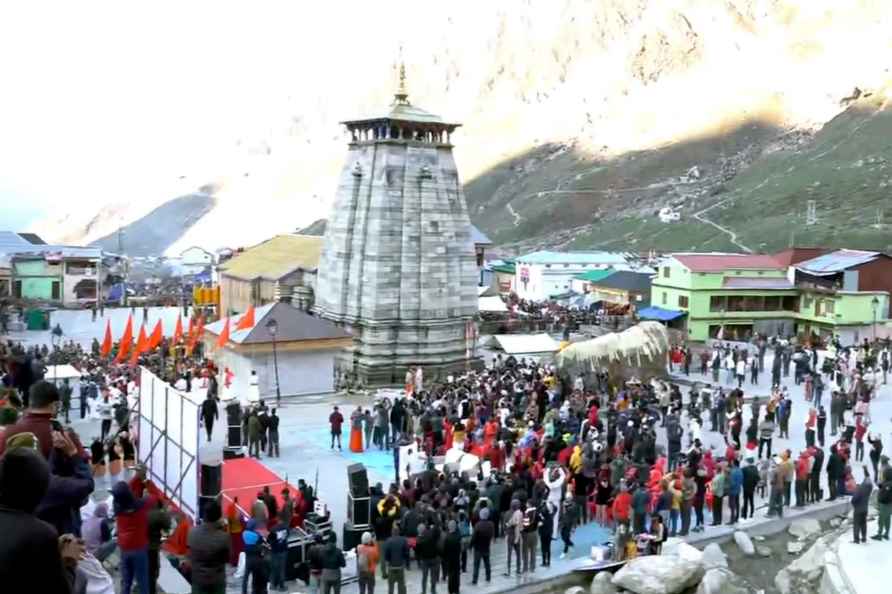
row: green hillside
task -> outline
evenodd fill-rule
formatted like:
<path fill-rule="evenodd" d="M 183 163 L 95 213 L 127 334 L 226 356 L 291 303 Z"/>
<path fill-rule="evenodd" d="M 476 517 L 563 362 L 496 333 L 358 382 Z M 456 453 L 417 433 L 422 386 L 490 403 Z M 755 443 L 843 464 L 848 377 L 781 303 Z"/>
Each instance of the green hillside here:
<path fill-rule="evenodd" d="M 813 135 L 797 131 L 784 131 L 753 121 L 722 135 L 698 139 L 607 161 L 580 154 L 573 146 L 548 145 L 508 161 L 465 185 L 471 217 L 499 244 L 520 250 L 544 246 L 578 249 L 606 247 L 631 250 L 773 250 L 794 244 L 854 247 L 892 251 L 892 210 L 888 198 L 892 185 L 892 110 L 886 106 L 884 96 L 868 94 Z M 682 215 L 679 222 L 662 224 L 655 214 L 664 206 L 672 206 Z M 817 222 L 806 226 L 808 203 L 814 200 Z"/>

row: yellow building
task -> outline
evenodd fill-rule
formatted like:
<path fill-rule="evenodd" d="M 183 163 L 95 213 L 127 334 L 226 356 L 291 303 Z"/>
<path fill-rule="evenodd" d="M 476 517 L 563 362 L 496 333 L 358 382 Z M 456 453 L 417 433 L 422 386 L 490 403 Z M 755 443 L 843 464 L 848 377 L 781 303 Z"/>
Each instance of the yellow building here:
<path fill-rule="evenodd" d="M 257 307 L 276 301 L 280 297 L 291 297 L 293 304 L 300 309 L 309 310 L 313 304 L 317 272 L 323 240 L 322 236 L 292 235 L 279 235 L 236 254 L 219 267 L 221 316 L 245 312 L 250 305 Z"/>

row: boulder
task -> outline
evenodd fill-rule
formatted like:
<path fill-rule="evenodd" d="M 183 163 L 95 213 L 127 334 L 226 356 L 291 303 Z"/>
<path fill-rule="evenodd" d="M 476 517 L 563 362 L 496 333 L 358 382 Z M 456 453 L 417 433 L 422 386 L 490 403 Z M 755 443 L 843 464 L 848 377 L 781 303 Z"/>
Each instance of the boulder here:
<path fill-rule="evenodd" d="M 805 546 L 805 543 L 798 541 L 792 541 L 787 544 L 787 552 L 791 554 L 796 554 L 801 553 Z"/>
<path fill-rule="evenodd" d="M 773 553 L 771 548 L 764 546 L 756 546 L 756 553 L 761 557 L 771 557 Z"/>
<path fill-rule="evenodd" d="M 740 579 L 733 573 L 726 569 L 711 569 L 705 572 L 704 576 L 697 589 L 695 594 L 748 594 L 747 588 L 741 585 Z"/>
<path fill-rule="evenodd" d="M 639 594 L 677 594 L 697 584 L 704 575 L 704 569 L 700 564 L 676 557 L 660 556 L 645 556 L 632 559 L 612 577 L 612 584 L 618 587 Z"/>
<path fill-rule="evenodd" d="M 715 543 L 711 543 L 704 548 L 702 556 L 702 564 L 705 569 L 722 568 L 727 569 L 728 567 L 727 557 L 721 549 L 719 545 Z"/>
<path fill-rule="evenodd" d="M 613 575 L 607 571 L 601 571 L 596 574 L 592 582 L 589 590 L 589 594 L 617 594 L 617 587 L 613 585 L 612 581 Z"/>
<path fill-rule="evenodd" d="M 786 569 L 793 577 L 810 581 L 816 580 L 820 577 L 826 562 L 825 555 L 829 550 L 823 538 L 817 540 L 805 553 L 790 564 Z"/>
<path fill-rule="evenodd" d="M 744 554 L 748 556 L 751 556 L 755 555 L 755 548 L 753 543 L 748 534 L 742 531 L 735 531 L 733 536 L 737 545 Z"/>
<path fill-rule="evenodd" d="M 820 523 L 816 519 L 808 518 L 801 518 L 792 521 L 789 527 L 789 533 L 793 536 L 801 540 L 807 539 L 817 536 L 821 531 Z"/>
<path fill-rule="evenodd" d="M 586 594 L 584 588 L 580 586 L 572 586 L 574 587 L 567 588 L 564 593 L 565 594 Z"/>
<path fill-rule="evenodd" d="M 774 579 L 774 584 L 781 594 L 790 594 L 791 590 L 791 582 L 789 572 L 785 569 L 781 569 L 776 575 Z"/>
<path fill-rule="evenodd" d="M 678 545 L 676 550 L 676 554 L 678 558 L 698 563 L 702 563 L 703 559 L 703 552 L 691 545 L 683 542 Z"/>

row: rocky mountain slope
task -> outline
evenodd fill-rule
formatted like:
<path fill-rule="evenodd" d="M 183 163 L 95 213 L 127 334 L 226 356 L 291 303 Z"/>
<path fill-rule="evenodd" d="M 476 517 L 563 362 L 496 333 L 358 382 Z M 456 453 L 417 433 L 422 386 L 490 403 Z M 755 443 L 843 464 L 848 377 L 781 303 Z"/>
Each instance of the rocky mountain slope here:
<path fill-rule="evenodd" d="M 324 59 L 303 65 L 292 92 L 266 110 L 247 105 L 250 124 L 232 131 L 231 153 L 215 173 L 182 176 L 191 189 L 140 201 L 119 200 L 97 213 L 72 213 L 38 227 L 48 237 L 92 241 L 114 234 L 118 226 L 136 221 L 164 237 L 138 244 L 141 251 L 175 251 L 196 243 L 209 248 L 255 243 L 270 235 L 309 225 L 327 214 L 347 141 L 337 121 L 384 110 L 394 87 L 392 62 L 403 44 L 412 102 L 464 125 L 453 141 L 473 220 L 497 242 L 511 249 L 544 246 L 755 250 L 783 245 L 825 242 L 883 248 L 892 243 L 882 221 L 889 142 L 885 89 L 890 77 L 892 5 L 882 0 L 683 0 L 513 1 L 400 6 L 401 26 L 395 26 L 386 9 L 364 13 L 359 26 L 338 19 L 310 24 L 332 30 L 331 46 L 303 49 Z M 212 203 L 187 204 L 177 198 L 209 183 L 215 187 Z M 679 223 L 660 224 L 655 213 L 667 205 L 680 211 Z M 362 44 L 369 31 L 392 31 L 381 43 Z M 817 224 L 804 226 L 809 199 L 816 202 Z M 176 216 L 159 206 L 177 199 Z"/>

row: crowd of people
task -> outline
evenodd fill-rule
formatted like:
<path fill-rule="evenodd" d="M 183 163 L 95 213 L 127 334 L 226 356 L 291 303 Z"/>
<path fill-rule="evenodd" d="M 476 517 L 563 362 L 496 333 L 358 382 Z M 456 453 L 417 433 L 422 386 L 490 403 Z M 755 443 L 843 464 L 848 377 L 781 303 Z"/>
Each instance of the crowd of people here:
<path fill-rule="evenodd" d="M 491 578 L 490 553 L 492 546 L 506 546 L 509 572 L 528 573 L 549 564 L 553 541 L 559 541 L 564 553 L 572 550 L 575 527 L 594 521 L 613 530 L 612 546 L 614 559 L 659 552 L 665 539 L 755 517 L 758 503 L 766 516 L 783 516 L 789 508 L 850 496 L 855 515 L 855 542 L 865 542 L 866 510 L 874 482 L 879 488 L 880 530 L 874 539 L 886 539 L 892 497 L 892 473 L 879 432 L 871 432 L 870 405 L 883 378 L 889 347 L 878 342 L 829 349 L 820 366 L 814 348 L 758 340 L 746 347 L 720 343 L 705 351 L 704 377 L 685 390 L 658 377 L 645 382 L 632 378 L 618 385 L 606 372 L 561 379 L 553 367 L 498 357 L 491 368 L 426 387 L 419 368 L 407 372 L 404 398 L 383 398 L 351 413 L 351 446 L 394 450 L 397 475 L 389 486 L 372 486 L 372 538 L 382 546 L 381 574 L 400 589 L 411 558 L 400 553 L 406 540 L 422 571 L 423 585 L 442 575 L 450 593 L 458 591 L 461 572 L 468 570 L 467 557 L 472 556 L 471 583 Z M 745 394 L 738 368 L 757 378 L 765 366 L 767 350 L 773 351 L 773 383 L 768 396 Z M 433 461 L 456 447 L 480 460 L 473 472 L 461 472 L 447 465 L 436 470 Z M 796 384 L 803 384 L 805 403 L 795 403 L 780 379 L 789 376 L 791 365 Z M 790 438 L 790 426 L 801 421 L 806 443 L 800 448 L 777 446 Z M 340 433 L 343 416 L 335 409 L 330 419 L 333 435 Z M 415 447 L 409 461 L 398 459 L 408 444 Z M 715 363 L 734 372 L 715 378 Z M 445 546 L 453 534 L 461 545 L 457 550 Z M 862 465 L 866 441 L 870 465 Z M 683 359 L 678 371 L 691 374 Z"/>
<path fill-rule="evenodd" d="M 643 554 L 659 554 L 665 539 L 756 516 L 758 503 L 770 517 L 827 499 L 849 496 L 854 512 L 854 542 L 866 542 L 867 509 L 875 483 L 878 490 L 879 530 L 873 539 L 888 539 L 892 494 L 892 471 L 879 433 L 871 430 L 871 403 L 885 377 L 886 346 L 870 343 L 828 350 L 822 360 L 808 346 L 763 345 L 774 354 L 770 395 L 747 395 L 737 372 L 740 361 L 762 370 L 767 358 L 758 343 L 746 348 L 719 344 L 707 350 L 701 379 L 683 390 L 669 378 L 614 378 L 605 371 L 563 378 L 553 366 L 498 356 L 489 368 L 427 383 L 421 366 L 408 370 L 403 394 L 354 409 L 347 420 L 336 406 L 329 416 L 333 448 L 340 448 L 343 426 L 349 422 L 351 450 L 393 450 L 394 482 L 370 487 L 371 523 L 355 553 L 361 592 L 373 592 L 377 575 L 402 594 L 413 563 L 420 569 L 423 594 L 434 593 L 443 581 L 449 594 L 459 592 L 465 572 L 473 583 L 492 580 L 494 547 L 505 547 L 507 575 L 529 575 L 550 564 L 555 542 L 562 556 L 573 553 L 582 527 L 595 522 L 612 533 L 606 548 L 616 561 Z M 132 370 L 69 344 L 51 351 L 3 345 L 4 426 L 0 441 L 0 529 L 8 526 L 10 537 L 0 547 L 0 567 L 38 562 L 22 559 L 16 546 L 40 541 L 57 572 L 39 572 L 49 591 L 78 592 L 104 572 L 102 562 L 115 548 L 120 552 L 121 590 L 153 591 L 161 558 L 169 560 L 192 581 L 195 592 L 223 592 L 226 570 L 244 552 L 243 592 L 285 588 L 284 562 L 290 530 L 302 526 L 316 495 L 302 480 L 297 493 L 260 491 L 253 502 L 206 505 L 197 527 L 147 492 L 144 474 L 135 466 L 128 402 L 138 380 Z M 63 361 L 80 367 L 87 406 L 102 418 L 101 435 L 85 447 L 78 433 L 60 423 L 66 391 L 41 378 L 43 361 Z M 209 389 L 201 414 L 209 439 L 217 417 L 215 368 L 197 358 L 168 357 L 167 346 L 145 355 L 143 361 L 183 390 L 197 377 Z M 309 547 L 307 577 L 314 591 L 338 591 L 344 558 L 333 535 Z M 278 456 L 278 416 L 261 402 L 240 413 L 250 454 Z M 111 491 L 112 506 L 94 505 L 85 520 L 81 509 L 102 484 Z M 804 402 L 795 402 L 780 378 L 788 376 L 803 385 Z M 795 423 L 801 423 L 806 443 L 794 452 L 787 440 Z M 0 569 L 0 583 L 14 583 L 18 572 Z M 684 347 L 681 372 L 690 374 L 691 351 Z M 716 363 L 731 372 L 716 381 Z"/>

